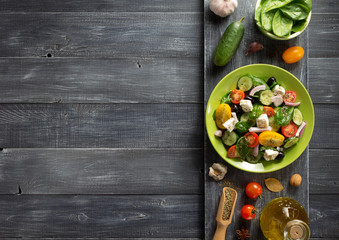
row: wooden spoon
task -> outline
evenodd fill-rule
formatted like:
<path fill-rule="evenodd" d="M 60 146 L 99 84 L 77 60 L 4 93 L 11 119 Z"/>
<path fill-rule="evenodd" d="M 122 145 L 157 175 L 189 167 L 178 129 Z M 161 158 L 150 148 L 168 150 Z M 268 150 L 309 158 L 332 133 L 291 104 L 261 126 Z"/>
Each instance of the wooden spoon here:
<path fill-rule="evenodd" d="M 233 189 L 228 187 L 224 187 L 222 193 L 219 204 L 217 215 L 216 217 L 217 225 L 216 231 L 214 235 L 213 240 L 225 240 L 226 231 L 229 224 L 231 223 L 237 198 L 237 192 Z M 225 207 L 225 203 L 230 203 L 229 204 L 229 207 Z"/>

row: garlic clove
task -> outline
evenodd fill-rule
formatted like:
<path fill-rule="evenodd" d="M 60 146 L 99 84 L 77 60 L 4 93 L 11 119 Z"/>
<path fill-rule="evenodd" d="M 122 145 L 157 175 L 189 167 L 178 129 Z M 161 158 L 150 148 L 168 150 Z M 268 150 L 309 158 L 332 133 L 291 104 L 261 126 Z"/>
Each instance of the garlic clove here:
<path fill-rule="evenodd" d="M 215 181 L 219 181 L 223 179 L 227 172 L 227 167 L 225 165 L 217 163 L 214 163 L 209 169 L 209 176 L 213 178 Z"/>
<path fill-rule="evenodd" d="M 238 1 L 236 0 L 210 0 L 210 4 L 209 6 L 211 11 L 217 15 L 221 17 L 225 17 L 233 13 L 237 7 L 238 5 Z"/>

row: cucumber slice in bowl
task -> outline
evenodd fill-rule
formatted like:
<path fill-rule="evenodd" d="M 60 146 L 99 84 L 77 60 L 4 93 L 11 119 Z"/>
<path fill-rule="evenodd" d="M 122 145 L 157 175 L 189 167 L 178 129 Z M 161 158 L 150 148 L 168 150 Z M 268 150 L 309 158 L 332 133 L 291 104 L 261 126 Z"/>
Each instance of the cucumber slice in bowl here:
<path fill-rule="evenodd" d="M 286 139 L 284 144 L 284 148 L 289 148 L 296 144 L 299 140 L 299 138 L 295 136 L 296 137 L 293 137 Z"/>
<path fill-rule="evenodd" d="M 247 76 L 244 76 L 239 79 L 237 84 L 239 89 L 245 92 L 245 91 L 249 91 L 252 88 L 253 84 L 252 80 L 251 78 Z"/>
<path fill-rule="evenodd" d="M 295 108 L 294 110 L 293 117 L 292 119 L 295 124 L 299 126 L 302 124 L 303 120 L 303 116 L 301 112 L 298 108 Z"/>
<path fill-rule="evenodd" d="M 239 138 L 239 137 L 235 132 L 231 132 L 225 131 L 224 132 L 222 136 L 222 140 L 225 145 L 230 146 L 234 145 L 237 141 Z"/>
<path fill-rule="evenodd" d="M 272 100 L 271 99 L 274 95 L 272 91 L 270 90 L 265 90 L 261 92 L 260 95 L 260 102 L 264 105 L 268 105 L 272 104 Z"/>

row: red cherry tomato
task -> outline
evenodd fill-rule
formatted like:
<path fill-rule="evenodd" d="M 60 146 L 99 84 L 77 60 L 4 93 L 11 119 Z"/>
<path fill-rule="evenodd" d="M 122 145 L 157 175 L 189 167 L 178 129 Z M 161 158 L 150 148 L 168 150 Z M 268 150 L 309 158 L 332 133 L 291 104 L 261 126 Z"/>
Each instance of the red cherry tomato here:
<path fill-rule="evenodd" d="M 239 157 L 239 156 L 236 150 L 236 145 L 234 145 L 230 147 L 227 153 L 227 157 L 230 158 L 235 158 Z"/>
<path fill-rule="evenodd" d="M 268 106 L 263 106 L 263 114 L 267 114 L 268 117 L 271 117 L 275 115 L 275 112 L 273 108 Z"/>
<path fill-rule="evenodd" d="M 248 220 L 252 220 L 255 216 L 256 215 L 256 211 L 254 207 L 255 206 L 250 205 L 246 205 L 242 207 L 241 211 L 241 215 L 243 219 Z"/>
<path fill-rule="evenodd" d="M 288 138 L 293 137 L 296 135 L 298 128 L 297 124 L 296 126 L 292 121 L 290 123 L 286 125 L 281 127 L 281 131 L 284 136 Z"/>
<path fill-rule="evenodd" d="M 284 102 L 287 103 L 285 102 L 294 103 L 296 100 L 296 93 L 293 91 L 286 91 L 284 96 L 283 97 Z"/>
<path fill-rule="evenodd" d="M 289 64 L 292 63 L 298 62 L 304 55 L 304 50 L 303 48 L 298 46 L 293 46 L 295 47 L 291 47 L 284 51 L 282 57 L 285 62 Z"/>
<path fill-rule="evenodd" d="M 246 139 L 247 137 L 248 142 L 248 146 L 251 148 L 252 148 L 256 147 L 259 143 L 259 138 L 257 134 L 253 132 L 249 132 L 245 134 Z"/>
<path fill-rule="evenodd" d="M 245 93 L 241 90 L 233 89 L 230 94 L 230 99 L 233 104 L 239 104 L 241 100 L 243 100 L 245 97 Z"/>
<path fill-rule="evenodd" d="M 254 199 L 261 195 L 262 193 L 262 189 L 261 185 L 255 182 L 249 182 L 251 183 L 247 184 L 246 189 L 246 195 L 250 198 Z"/>

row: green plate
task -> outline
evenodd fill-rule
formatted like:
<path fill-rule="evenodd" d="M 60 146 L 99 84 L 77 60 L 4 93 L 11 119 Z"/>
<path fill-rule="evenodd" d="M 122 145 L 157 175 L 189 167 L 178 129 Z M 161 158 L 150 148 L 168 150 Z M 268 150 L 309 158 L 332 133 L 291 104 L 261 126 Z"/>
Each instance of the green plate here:
<path fill-rule="evenodd" d="M 206 114 L 205 118 L 207 131 L 208 136 L 214 148 L 223 159 L 230 164 L 235 167 L 245 171 L 259 173 L 272 172 L 284 168 L 293 162 L 301 155 L 308 145 L 312 135 L 314 127 L 314 110 L 312 101 L 306 89 L 303 85 L 294 75 L 283 69 L 272 65 L 262 64 L 254 64 L 238 68 L 227 75 L 220 81 L 211 94 L 206 107 Z M 281 85 L 287 90 L 292 90 L 296 92 L 297 96 L 296 102 L 302 102 L 298 107 L 301 111 L 304 119 L 307 123 L 306 127 L 302 136 L 298 143 L 285 151 L 285 157 L 281 160 L 268 161 L 262 160 L 255 164 L 248 163 L 239 159 L 233 159 L 227 158 L 227 152 L 220 138 L 214 136 L 214 133 L 217 129 L 213 116 L 214 111 L 220 103 L 220 100 L 227 91 L 234 89 L 239 78 L 249 73 L 267 80 L 269 77 L 274 76 Z"/>

